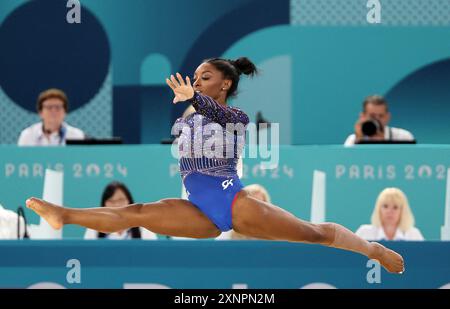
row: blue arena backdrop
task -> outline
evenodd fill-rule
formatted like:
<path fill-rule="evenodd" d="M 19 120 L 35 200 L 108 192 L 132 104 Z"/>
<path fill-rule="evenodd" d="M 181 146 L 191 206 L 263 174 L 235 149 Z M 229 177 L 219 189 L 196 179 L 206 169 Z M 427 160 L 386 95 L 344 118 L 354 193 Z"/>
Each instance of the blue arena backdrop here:
<path fill-rule="evenodd" d="M 352 131 L 364 97 L 376 93 L 386 96 L 391 106 L 393 126 L 403 127 L 412 131 L 420 143 L 450 143 L 450 125 L 446 116 L 450 113 L 450 59 L 450 47 L 447 38 L 450 34 L 449 2 L 437 0 L 382 0 L 381 24 L 368 23 L 366 17 L 369 11 L 366 0 L 198 0 L 169 2 L 160 0 L 137 1 L 106 0 L 82 0 L 81 24 L 68 24 L 65 19 L 68 9 L 64 0 L 11 0 L 0 2 L 0 42 L 10 42 L 0 48 L 0 143 L 15 143 L 21 130 L 36 121 L 35 100 L 39 91 L 49 87 L 60 87 L 67 91 L 73 109 L 67 120 L 95 137 L 121 136 L 126 143 L 157 143 L 170 136 L 170 126 L 187 106 L 171 104 L 171 94 L 164 83 L 164 78 L 172 72 L 191 74 L 202 59 L 214 56 L 229 58 L 248 56 L 260 67 L 262 75 L 252 81 L 242 80 L 240 95 L 233 103 L 242 107 L 254 122 L 259 110 L 268 121 L 281 123 L 281 144 L 341 144 Z"/>
<path fill-rule="evenodd" d="M 296 289 L 305 288 L 372 289 L 427 289 L 450 288 L 450 267 L 448 262 L 450 258 L 450 242 L 390 242 L 385 244 L 405 256 L 406 270 L 403 275 L 390 274 L 363 256 L 351 252 L 314 245 L 261 241 L 219 241 L 213 246 L 207 241 L 115 241 L 99 240 L 97 241 L 0 241 L 0 251 L 9 253 L 0 255 L 0 288 L 65 288 L 69 289 L 86 288 L 135 289 L 139 288 L 202 289 Z"/>
<path fill-rule="evenodd" d="M 386 187 L 399 187 L 407 196 L 416 219 L 416 224 L 427 240 L 440 240 L 440 230 L 444 222 L 446 172 L 450 165 L 450 146 L 428 145 L 363 145 L 349 149 L 342 146 L 280 146 L 279 163 L 277 169 L 267 170 L 261 169 L 261 158 L 245 158 L 243 184 L 259 183 L 268 189 L 274 203 L 304 219 L 309 221 L 312 190 L 312 177 L 315 170 L 323 171 L 326 175 L 326 220 L 341 223 L 354 231 L 362 224 L 368 224 L 378 195 Z M 105 185 L 112 180 L 124 181 L 129 187 L 136 202 L 147 202 L 169 197 L 181 197 L 181 180 L 176 159 L 171 156 L 171 147 L 164 145 L 126 145 L 122 146 L 70 146 L 63 148 L 22 148 L 14 146 L 0 146 L 1 173 L 0 178 L 0 204 L 10 209 L 15 209 L 31 196 L 42 196 L 44 170 L 48 168 L 64 171 L 64 204 L 73 207 L 91 207 L 99 205 L 101 193 Z M 64 228 L 64 238 L 81 238 L 85 229 L 70 225 Z M 26 209 L 29 222 L 36 224 L 40 221 L 35 213 Z"/>

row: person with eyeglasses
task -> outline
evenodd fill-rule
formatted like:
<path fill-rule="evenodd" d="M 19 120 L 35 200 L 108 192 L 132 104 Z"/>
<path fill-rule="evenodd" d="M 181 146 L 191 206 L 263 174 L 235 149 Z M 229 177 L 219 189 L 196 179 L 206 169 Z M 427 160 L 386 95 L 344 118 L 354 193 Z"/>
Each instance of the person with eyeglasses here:
<path fill-rule="evenodd" d="M 116 181 L 111 182 L 104 188 L 101 199 L 101 206 L 114 208 L 134 204 L 134 200 L 128 187 L 123 183 Z M 84 236 L 84 239 L 107 239 L 116 240 L 139 239 L 158 239 L 156 234 L 146 229 L 138 227 L 131 227 L 131 228 L 111 233 L 103 233 L 90 229 L 86 229 Z"/>
<path fill-rule="evenodd" d="M 83 131 L 64 122 L 65 117 L 68 111 L 68 100 L 67 96 L 62 90 L 53 88 L 41 92 L 37 101 L 37 110 L 40 117 L 41 121 L 26 128 L 22 131 L 18 140 L 18 146 L 58 146 L 65 145 L 67 139 L 84 139 L 85 135 Z"/>

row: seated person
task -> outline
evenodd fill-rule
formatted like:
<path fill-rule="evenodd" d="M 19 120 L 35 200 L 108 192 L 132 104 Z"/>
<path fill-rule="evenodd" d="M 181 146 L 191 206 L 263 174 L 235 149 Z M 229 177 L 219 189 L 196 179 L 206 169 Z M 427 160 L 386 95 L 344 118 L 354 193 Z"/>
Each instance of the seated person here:
<path fill-rule="evenodd" d="M 123 183 L 117 182 L 112 182 L 106 186 L 103 192 L 101 200 L 101 207 L 119 207 L 128 205 L 134 203 L 133 199 L 129 190 Z M 109 234 L 101 233 L 87 228 L 83 239 L 95 239 L 102 238 L 118 240 L 133 239 L 157 239 L 156 234 L 143 228 L 136 227 L 126 230 Z"/>
<path fill-rule="evenodd" d="M 414 136 L 409 131 L 402 129 L 388 126 L 391 116 L 388 107 L 387 101 L 381 96 L 374 95 L 366 98 L 363 103 L 363 110 L 360 114 L 359 118 L 354 127 L 355 133 L 348 136 L 344 144 L 346 146 L 350 146 L 358 143 L 363 140 L 384 141 L 382 140 L 405 141 L 414 141 Z"/>
<path fill-rule="evenodd" d="M 258 184 L 253 184 L 249 185 L 244 187 L 244 188 L 250 195 L 256 199 L 266 202 L 271 203 L 271 199 L 270 196 L 267 191 L 264 187 Z M 218 240 L 230 240 L 228 239 L 235 240 L 257 240 L 257 238 L 254 238 L 248 237 L 237 232 L 233 230 L 227 232 L 223 232 L 220 236 L 215 239 Z"/>
<path fill-rule="evenodd" d="M 378 196 L 371 220 L 371 225 L 363 225 L 356 231 L 356 235 L 367 240 L 377 241 L 380 240 L 403 240 L 422 241 L 424 238 L 419 230 L 414 225 L 414 217 L 411 210 L 406 196 L 402 191 L 397 188 L 386 188 Z"/>
<path fill-rule="evenodd" d="M 23 238 L 25 234 L 25 222 L 23 218 L 24 217 L 20 217 L 20 224 L 18 221 L 19 219 L 18 215 L 16 212 L 6 209 L 0 204 L 0 240 L 9 239 L 14 239 Z M 18 222 L 20 227 L 20 236 L 19 238 L 18 231 Z"/>
<path fill-rule="evenodd" d="M 40 94 L 37 101 L 37 110 L 42 121 L 32 125 L 21 132 L 18 142 L 18 146 L 52 146 L 65 145 L 66 139 L 85 139 L 85 134 L 79 129 L 71 126 L 64 122 L 65 117 L 68 110 L 68 100 L 66 94 L 62 91 L 58 89 L 48 89 Z"/>

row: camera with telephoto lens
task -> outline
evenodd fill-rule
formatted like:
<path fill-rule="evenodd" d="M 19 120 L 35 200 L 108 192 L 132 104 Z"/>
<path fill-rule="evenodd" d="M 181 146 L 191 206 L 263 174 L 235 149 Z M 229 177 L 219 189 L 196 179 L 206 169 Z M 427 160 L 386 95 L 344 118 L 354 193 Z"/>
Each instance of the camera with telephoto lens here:
<path fill-rule="evenodd" d="M 363 135 L 368 136 L 370 137 L 375 135 L 379 132 L 383 132 L 383 128 L 382 123 L 375 119 L 370 119 L 362 123 L 361 128 Z"/>

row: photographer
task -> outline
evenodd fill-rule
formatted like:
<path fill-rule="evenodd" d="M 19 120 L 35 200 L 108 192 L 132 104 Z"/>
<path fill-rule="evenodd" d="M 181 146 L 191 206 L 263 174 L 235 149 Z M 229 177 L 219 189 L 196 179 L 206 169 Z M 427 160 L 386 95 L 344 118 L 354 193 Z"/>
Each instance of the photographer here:
<path fill-rule="evenodd" d="M 414 136 L 409 131 L 399 128 L 389 127 L 388 124 L 391 118 L 391 114 L 389 113 L 387 101 L 382 96 L 374 95 L 366 98 L 363 103 L 363 110 L 360 114 L 360 116 L 354 127 L 356 133 L 349 135 L 344 144 L 346 146 L 350 146 L 358 143 L 364 140 L 375 141 L 410 141 L 414 140 Z"/>

